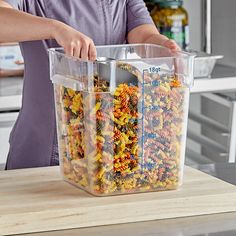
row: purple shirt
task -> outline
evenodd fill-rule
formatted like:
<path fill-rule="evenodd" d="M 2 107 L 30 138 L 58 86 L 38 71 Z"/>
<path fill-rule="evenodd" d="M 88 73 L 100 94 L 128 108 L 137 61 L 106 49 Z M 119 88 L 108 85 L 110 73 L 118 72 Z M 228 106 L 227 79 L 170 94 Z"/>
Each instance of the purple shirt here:
<path fill-rule="evenodd" d="M 53 40 L 26 42 L 21 43 L 21 48 L 25 63 L 25 70 L 22 107 L 19 116 L 10 136 L 10 149 L 6 168 L 8 169 L 49 166 L 51 162 L 56 127 L 54 106 L 53 87 L 49 77 L 49 65 L 47 49 L 51 47 L 58 47 L 57 43 Z M 143 24 L 151 24 L 153 23 L 145 6 L 143 0 L 5 0 L 15 8 L 39 16 L 56 19 L 69 25 L 93 39 L 96 45 L 118 44 L 122 44 L 126 42 L 127 33 L 136 27 Z"/>

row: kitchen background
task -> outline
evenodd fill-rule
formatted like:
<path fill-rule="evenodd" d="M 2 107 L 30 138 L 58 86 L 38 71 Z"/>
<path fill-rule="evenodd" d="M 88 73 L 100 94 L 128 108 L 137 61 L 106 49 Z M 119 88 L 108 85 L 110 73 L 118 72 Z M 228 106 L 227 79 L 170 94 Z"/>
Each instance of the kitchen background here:
<path fill-rule="evenodd" d="M 192 165 L 219 162 L 235 162 L 236 140 L 236 129 L 233 128 L 236 123 L 236 114 L 234 118 L 234 107 L 236 96 L 234 93 L 218 93 L 210 94 L 199 93 L 191 95 L 189 127 L 189 135 L 187 147 L 187 163 Z M 184 0 L 184 6 L 189 15 L 190 37 L 190 48 L 199 51 L 203 50 L 204 46 L 204 35 L 206 12 L 205 6 L 207 1 L 212 3 L 212 22 L 211 26 L 212 46 L 212 54 L 225 56 L 219 63 L 229 66 L 236 66 L 236 49 L 235 45 L 236 29 L 236 18 L 235 14 L 236 4 L 236 0 L 211 0 Z M 9 135 L 18 114 L 21 104 L 22 85 L 23 80 L 21 75 L 6 78 L 1 69 L 0 71 L 0 100 L 0 166 L 3 167 L 7 156 Z M 19 53 L 19 49 L 17 45 L 0 45 L 0 68 L 19 70 L 22 68 L 22 59 Z M 226 74 L 230 71 L 236 71 L 236 69 L 226 67 Z M 10 61 L 17 61 L 17 64 L 9 64 Z M 3 57 L 6 55 L 10 57 Z"/>

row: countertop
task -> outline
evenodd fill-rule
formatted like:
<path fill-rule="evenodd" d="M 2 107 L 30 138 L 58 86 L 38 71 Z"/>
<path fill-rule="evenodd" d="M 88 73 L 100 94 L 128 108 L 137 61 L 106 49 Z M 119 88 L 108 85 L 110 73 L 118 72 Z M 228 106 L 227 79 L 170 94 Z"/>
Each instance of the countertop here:
<path fill-rule="evenodd" d="M 137 223 L 133 223 L 118 225 L 104 226 L 88 228 L 77 229 L 58 231 L 49 232 L 23 235 L 28 236 L 55 236 L 53 235 L 62 236 L 76 236 L 80 235 L 87 236 L 236 236 L 236 226 L 235 222 L 236 218 L 236 213 L 227 213 L 225 214 L 221 214 L 191 217 L 175 219 L 160 220 L 154 221 L 145 222 Z"/>
<path fill-rule="evenodd" d="M 19 235 L 32 236 L 52 236 L 56 235 L 60 236 L 64 235 L 73 236 L 77 235 L 90 236 L 100 235 L 103 236 L 113 235 L 114 236 L 118 235 L 125 236 L 127 235 L 132 236 L 152 236 L 156 235 L 161 236 L 236 236 L 236 226 L 235 222 L 236 218 L 236 213 L 226 213 L 222 214 L 218 214 L 199 216 L 172 219 L 158 220 L 145 222 L 133 223 L 114 225 L 94 227 L 75 229 L 46 232 L 41 233 L 23 234 Z M 198 166 L 199 169 L 218 177 L 225 179 L 234 184 L 236 184 L 236 164 L 226 164 L 222 164 L 210 165 L 204 165 Z M 39 193 L 35 189 L 34 194 Z M 38 188 L 42 188 L 42 183 Z M 224 200 L 227 201 L 228 197 Z"/>
<path fill-rule="evenodd" d="M 191 90 L 191 93 L 216 92 L 223 91 L 232 91 L 236 90 L 236 68 L 228 66 L 217 64 L 213 72 L 211 77 L 207 78 L 195 78 L 194 85 Z M 20 77 L 13 78 L 0 78 L 0 110 L 13 110 L 20 109 L 21 105 L 23 79 Z"/>
<path fill-rule="evenodd" d="M 236 185 L 236 163 L 217 163 L 213 164 L 205 164 L 192 166 L 192 167 L 200 170 L 210 175 L 218 178 L 234 185 Z"/>
<path fill-rule="evenodd" d="M 0 234 L 7 235 L 49 231 L 54 232 L 49 234 L 45 233 L 41 235 L 130 235 L 182 235 L 186 236 L 195 235 L 211 235 L 212 232 L 218 232 L 218 235 L 231 235 L 220 232 L 225 231 L 231 231 L 236 229 L 235 221 L 236 213 L 232 214 L 224 214 L 221 212 L 235 212 L 236 208 L 236 187 L 205 174 L 201 172 L 188 167 L 185 168 L 185 176 L 183 186 L 177 191 L 168 191 L 139 194 L 101 197 L 94 197 L 83 191 L 70 185 L 62 180 L 58 167 L 49 167 L 45 168 L 40 168 L 8 171 L 0 173 Z M 126 222 L 142 222 L 142 223 L 131 223 L 127 224 Z M 149 220 L 156 220 L 152 222 L 143 222 Z M 176 219 L 175 217 L 185 217 L 189 217 Z M 61 231 L 55 234 L 55 230 Z M 203 214 L 205 217 L 198 217 Z M 96 224 L 100 226 L 95 228 Z M 105 227 L 103 225 L 112 225 Z M 215 215 L 219 213 L 222 215 Z"/>
<path fill-rule="evenodd" d="M 60 236 L 64 235 L 73 236 L 77 235 L 92 236 L 98 235 L 103 236 L 111 236 L 109 235 L 118 236 L 128 235 L 131 236 L 175 236 L 236 236 L 236 226 L 235 222 L 236 218 L 236 213 L 226 213 L 224 214 L 220 214 L 183 218 L 175 219 L 159 220 L 148 222 L 134 223 L 118 225 L 96 227 L 90 228 L 78 229 L 62 231 L 57 231 L 56 235 Z M 211 175 L 215 176 L 232 184 L 236 185 L 236 164 L 232 164 L 217 163 L 219 164 L 200 165 L 195 167 Z M 51 236 L 55 235 L 55 232 L 45 232 L 47 233 L 29 234 L 26 236 Z"/>

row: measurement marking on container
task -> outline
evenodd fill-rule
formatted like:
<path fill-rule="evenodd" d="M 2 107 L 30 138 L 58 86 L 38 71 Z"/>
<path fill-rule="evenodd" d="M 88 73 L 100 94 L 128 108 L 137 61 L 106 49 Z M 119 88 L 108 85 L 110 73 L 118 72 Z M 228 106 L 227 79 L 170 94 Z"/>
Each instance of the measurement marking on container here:
<path fill-rule="evenodd" d="M 147 116 L 149 113 L 148 111 L 152 110 L 153 111 L 159 111 L 160 109 L 161 108 L 157 105 L 153 105 L 147 106 L 145 103 L 145 93 L 147 93 L 147 96 L 150 91 L 151 91 L 150 88 L 160 87 L 160 82 L 159 80 L 149 81 L 144 81 L 146 80 L 146 76 L 144 75 L 156 74 L 154 73 L 158 74 L 161 70 L 160 67 L 158 67 L 152 66 L 154 67 L 150 67 L 147 69 L 143 70 L 143 76 L 141 86 L 141 98 L 142 96 L 141 107 L 142 116 L 139 120 L 138 118 L 138 122 L 141 121 L 142 132 L 141 145 L 142 154 L 141 155 L 142 159 L 141 164 L 142 162 L 142 166 L 144 166 L 144 150 L 145 144 L 147 141 L 147 139 L 155 139 L 157 138 L 157 134 L 153 133 L 149 133 L 145 132 L 145 128 L 144 117 L 148 118 L 147 117 Z M 151 117 L 148 119 L 150 120 L 153 118 Z"/>
<path fill-rule="evenodd" d="M 146 110 L 149 111 L 159 111 L 160 109 L 160 107 L 158 106 L 145 106 L 141 109 L 144 111 Z M 141 117 L 141 119 L 142 119 L 142 118 Z"/>
<path fill-rule="evenodd" d="M 149 107 L 145 107 L 151 110 L 156 111 L 160 110 L 160 107 L 158 106 L 153 105 Z"/>
<path fill-rule="evenodd" d="M 158 138 L 157 137 L 157 135 L 153 133 L 146 133 L 145 136 L 145 138 L 152 139 Z"/>
<path fill-rule="evenodd" d="M 158 73 L 162 70 L 160 69 L 162 68 L 153 66 L 154 67 L 150 67 L 148 70 L 149 73 Z"/>
<path fill-rule="evenodd" d="M 142 160 L 141 162 L 143 167 L 144 165 L 144 138 L 145 140 L 144 135 L 144 115 L 145 109 L 144 92 L 145 92 L 144 88 L 145 86 L 145 82 L 144 78 L 145 72 L 149 72 L 147 70 L 143 70 L 142 86 L 142 110 L 141 108 L 142 112 L 142 136 L 141 140 L 142 144 Z"/>
<path fill-rule="evenodd" d="M 154 80 L 156 81 L 149 82 L 145 82 L 144 85 L 158 86 L 160 86 L 160 81 Z"/>

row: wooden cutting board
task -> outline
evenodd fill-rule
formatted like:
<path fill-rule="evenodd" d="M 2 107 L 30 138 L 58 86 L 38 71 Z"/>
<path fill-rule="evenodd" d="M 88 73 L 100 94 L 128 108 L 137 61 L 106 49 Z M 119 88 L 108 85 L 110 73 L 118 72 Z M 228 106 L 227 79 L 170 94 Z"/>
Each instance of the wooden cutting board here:
<path fill-rule="evenodd" d="M 61 180 L 61 178 L 58 167 L 43 168 L 19 170 L 0 172 L 0 234 L 5 235 L 25 233 L 58 230 L 85 227 L 133 222 L 200 215 L 236 211 L 236 186 L 224 182 L 194 169 L 186 167 L 184 184 L 181 189 L 175 191 L 157 192 L 106 197 L 95 197 Z"/>

